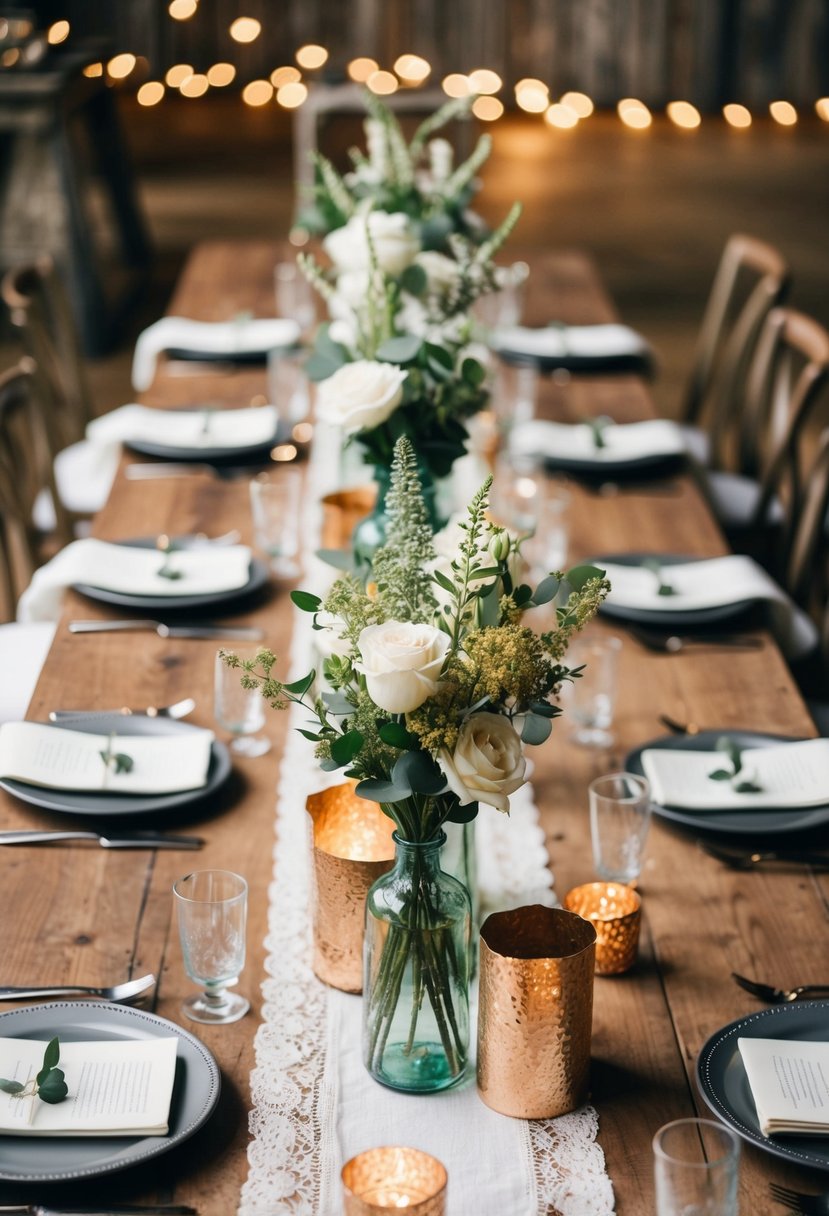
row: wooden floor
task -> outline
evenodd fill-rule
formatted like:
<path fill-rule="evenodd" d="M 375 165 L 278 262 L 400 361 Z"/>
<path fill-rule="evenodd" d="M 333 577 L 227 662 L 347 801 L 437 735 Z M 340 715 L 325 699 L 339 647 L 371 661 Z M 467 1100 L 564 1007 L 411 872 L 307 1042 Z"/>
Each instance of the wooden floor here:
<path fill-rule="evenodd" d="M 593 254 L 624 318 L 652 340 L 661 359 L 656 398 L 666 412 L 675 408 L 690 361 L 694 336 L 714 268 L 727 235 L 741 229 L 778 244 L 794 270 L 793 302 L 829 326 L 829 244 L 825 233 L 829 210 L 829 125 L 811 118 L 785 129 L 763 119 L 744 132 L 733 131 L 719 117 L 706 118 L 698 131 L 680 131 L 663 119 L 645 132 L 628 131 L 613 114 L 592 116 L 573 131 L 553 131 L 536 116 L 512 115 L 491 126 L 495 150 L 483 173 L 482 212 L 495 221 L 517 197 L 526 208 L 515 240 L 530 248 L 581 247 Z M 165 101 L 160 108 L 142 109 L 124 97 L 123 115 L 156 252 L 151 290 L 131 319 L 119 351 L 92 366 L 92 383 L 100 410 L 130 400 L 129 361 L 135 334 L 164 310 L 187 251 L 197 241 L 214 237 L 284 237 L 291 220 L 293 200 L 289 115 L 272 107 L 252 110 L 230 95 Z M 361 139 L 355 120 L 338 120 L 326 130 L 325 150 L 337 153 Z M 0 346 L 0 367 L 8 362 L 12 351 Z"/>

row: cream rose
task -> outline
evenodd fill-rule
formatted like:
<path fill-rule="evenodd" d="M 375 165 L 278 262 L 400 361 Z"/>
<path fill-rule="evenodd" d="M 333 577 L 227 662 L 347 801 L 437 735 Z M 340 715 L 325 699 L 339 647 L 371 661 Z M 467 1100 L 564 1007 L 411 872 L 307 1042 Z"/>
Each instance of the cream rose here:
<path fill-rule="evenodd" d="M 460 268 L 457 262 L 447 256 L 435 251 L 425 251 L 418 254 L 415 264 L 421 267 L 427 276 L 427 289 L 430 294 L 440 294 L 454 286 L 458 280 L 460 272 Z"/>
<path fill-rule="evenodd" d="M 400 714 L 413 711 L 435 692 L 449 641 L 449 636 L 431 625 L 392 621 L 366 627 L 360 634 L 358 645 L 362 661 L 353 665 L 365 676 L 368 692 L 377 706 L 390 713 Z"/>
<path fill-rule="evenodd" d="M 509 812 L 509 795 L 524 784 L 526 764 L 520 739 L 508 718 L 489 712 L 480 712 L 471 715 L 461 727 L 453 756 L 444 750 L 437 759 L 452 791 L 458 796 L 462 805 L 475 801 L 484 802 L 503 812 Z"/>
<path fill-rule="evenodd" d="M 373 211 L 365 215 L 355 215 L 343 226 L 328 234 L 322 243 L 338 272 L 369 271 L 370 255 L 367 232 L 370 234 L 379 268 L 387 274 L 398 275 L 413 262 L 420 249 L 420 243 L 405 213 L 391 213 Z"/>
<path fill-rule="evenodd" d="M 394 411 L 401 401 L 406 372 L 393 364 L 362 360 L 344 365 L 330 377 L 319 384 L 317 395 L 317 416 L 319 420 L 342 427 L 349 433 L 372 429 L 383 423 Z"/>

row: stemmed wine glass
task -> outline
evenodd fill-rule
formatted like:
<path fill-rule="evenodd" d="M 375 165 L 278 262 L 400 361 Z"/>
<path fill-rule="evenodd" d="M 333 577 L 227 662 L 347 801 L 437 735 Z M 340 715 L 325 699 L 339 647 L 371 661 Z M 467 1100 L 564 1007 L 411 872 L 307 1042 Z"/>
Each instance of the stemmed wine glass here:
<path fill-rule="evenodd" d="M 207 870 L 194 872 L 176 881 L 173 886 L 185 969 L 189 977 L 204 988 L 203 992 L 185 999 L 182 1006 L 183 1013 L 193 1021 L 211 1024 L 224 1024 L 238 1021 L 250 1007 L 249 1000 L 226 989 L 236 984 L 244 967 L 246 946 L 247 882 L 243 877 L 229 871 Z"/>
<path fill-rule="evenodd" d="M 214 715 L 217 721 L 234 736 L 230 749 L 233 753 L 250 758 L 261 756 L 270 751 L 271 743 L 267 737 L 256 734 L 263 728 L 265 721 L 264 703 L 259 691 L 242 688 L 239 668 L 228 668 L 218 653 L 215 660 Z M 235 652 L 241 660 L 254 659 L 259 647 L 236 647 Z"/>

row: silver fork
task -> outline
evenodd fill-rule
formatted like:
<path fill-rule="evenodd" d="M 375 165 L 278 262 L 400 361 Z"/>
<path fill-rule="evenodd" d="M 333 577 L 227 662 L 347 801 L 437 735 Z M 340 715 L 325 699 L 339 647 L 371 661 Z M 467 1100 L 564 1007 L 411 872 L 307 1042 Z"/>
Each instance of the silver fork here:
<path fill-rule="evenodd" d="M 156 978 L 153 973 L 140 978 L 109 987 L 93 987 L 76 985 L 20 987 L 0 987 L 0 1000 L 18 1000 L 45 997 L 55 997 L 69 995 L 89 995 L 99 997 L 109 1001 L 124 1003 L 131 1001 L 156 983 Z"/>
<path fill-rule="evenodd" d="M 732 977 L 738 985 L 746 991 L 762 1000 L 772 1004 L 779 1004 L 792 1003 L 802 1000 L 829 998 L 829 985 L 812 985 L 800 986 L 789 989 L 776 988 L 770 985 L 762 984 L 732 972 Z"/>
<path fill-rule="evenodd" d="M 128 716 L 145 716 L 155 718 L 161 718 L 180 719 L 190 714 L 196 706 L 195 699 L 187 698 L 170 705 L 164 706 L 150 706 L 136 711 L 128 707 L 121 707 L 111 710 L 80 710 L 62 709 L 50 711 L 48 720 L 55 722 L 67 719 L 75 719 L 79 718 L 93 720 L 117 715 Z"/>
<path fill-rule="evenodd" d="M 803 1216 L 829 1216 L 829 1192 L 815 1195 L 800 1192 L 771 1182 L 770 1189 L 773 1198 L 777 1203 L 791 1211 L 799 1213 Z"/>

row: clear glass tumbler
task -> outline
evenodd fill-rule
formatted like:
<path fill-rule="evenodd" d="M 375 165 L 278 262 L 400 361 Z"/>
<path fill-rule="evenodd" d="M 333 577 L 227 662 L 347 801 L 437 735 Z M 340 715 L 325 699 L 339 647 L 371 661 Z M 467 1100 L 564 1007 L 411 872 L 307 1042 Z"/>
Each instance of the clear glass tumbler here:
<path fill-rule="evenodd" d="M 207 870 L 190 873 L 173 884 L 184 965 L 189 977 L 204 988 L 204 992 L 186 999 L 181 1007 L 186 1017 L 194 1021 L 211 1024 L 231 1023 L 240 1019 L 250 1007 L 247 999 L 226 989 L 236 984 L 245 964 L 246 943 L 247 881 L 231 871 Z"/>
<path fill-rule="evenodd" d="M 623 772 L 617 772 L 595 779 L 589 786 L 590 823 L 595 871 L 605 880 L 631 884 L 637 879 L 641 871 L 642 857 L 651 817 L 650 788 L 646 778 Z"/>
<path fill-rule="evenodd" d="M 214 703 L 214 715 L 219 724 L 234 736 L 231 746 L 232 753 L 250 758 L 261 756 L 270 751 L 271 743 L 267 737 L 256 735 L 265 725 L 265 704 L 258 690 L 249 690 L 242 687 L 239 668 L 229 668 L 217 653 L 215 664 Z M 258 647 L 234 647 L 236 655 L 242 660 L 255 659 Z"/>
<path fill-rule="evenodd" d="M 281 429 L 287 430 L 306 418 L 310 409 L 310 385 L 305 370 L 306 352 L 278 347 L 268 351 L 268 393 L 271 404 L 276 407 Z"/>
<path fill-rule="evenodd" d="M 740 1145 L 737 1136 L 729 1129 L 713 1121 L 687 1117 L 665 1125 L 656 1133 L 653 1142 L 657 1216 L 737 1216 Z"/>
<path fill-rule="evenodd" d="M 534 535 L 523 546 L 522 551 L 530 566 L 533 580 L 539 581 L 551 572 L 560 571 L 566 569 L 569 539 L 569 526 L 568 513 L 572 496 L 569 490 L 559 482 L 549 482 L 542 485 L 537 503 Z"/>
<path fill-rule="evenodd" d="M 502 434 L 507 435 L 513 426 L 532 420 L 535 416 L 538 391 L 539 372 L 534 364 L 509 364 L 499 360 L 497 365 L 492 395 L 492 403 Z"/>
<path fill-rule="evenodd" d="M 585 666 L 582 676 L 576 679 L 567 693 L 568 712 L 574 724 L 569 738 L 580 746 L 602 749 L 612 746 L 615 738 L 610 728 L 613 722 L 618 691 L 618 664 L 623 642 L 617 637 L 597 635 L 579 638 L 568 651 L 568 663 L 572 666 Z"/>
<path fill-rule="evenodd" d="M 296 262 L 280 262 L 275 266 L 274 275 L 276 307 L 278 316 L 294 320 L 298 323 L 302 332 L 306 333 L 312 329 L 316 320 L 316 304 L 313 289 Z"/>
<path fill-rule="evenodd" d="M 295 578 L 299 573 L 298 555 L 299 545 L 299 514 L 301 487 L 301 475 L 298 469 L 285 466 L 274 473 L 261 473 L 249 483 L 251 507 L 256 546 L 268 557 L 271 571 L 281 578 Z"/>

